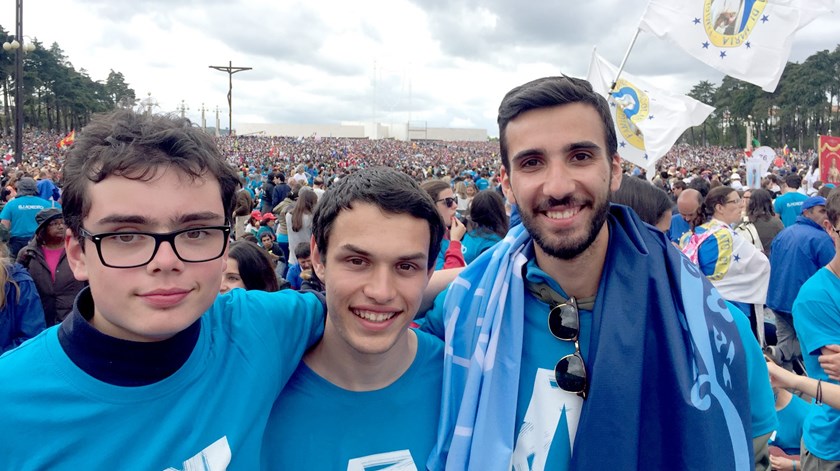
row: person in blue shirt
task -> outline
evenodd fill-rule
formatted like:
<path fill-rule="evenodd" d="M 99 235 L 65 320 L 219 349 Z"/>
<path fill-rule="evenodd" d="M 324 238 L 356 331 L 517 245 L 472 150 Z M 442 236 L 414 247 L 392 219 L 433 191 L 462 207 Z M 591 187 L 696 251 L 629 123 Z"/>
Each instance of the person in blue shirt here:
<path fill-rule="evenodd" d="M 440 409 L 443 345 L 436 337 L 408 328 L 421 305 L 422 294 L 434 271 L 435 256 L 445 229 L 431 198 L 409 176 L 384 166 L 355 171 L 325 192 L 314 216 L 312 252 L 313 269 L 326 286 L 327 319 L 323 337 L 305 356 L 275 404 L 270 417 L 262 449 L 262 470 L 301 470 L 426 469 L 426 460 L 435 440 Z"/>
<path fill-rule="evenodd" d="M 302 272 L 312 269 L 311 254 L 311 249 L 309 243 L 305 242 L 301 242 L 294 248 L 297 263 L 290 265 L 287 272 L 286 279 L 289 283 L 291 288 L 297 290 L 301 289 L 304 280 L 300 277 Z"/>
<path fill-rule="evenodd" d="M 774 210 L 779 216 L 784 226 L 788 227 L 795 223 L 796 219 L 801 213 L 803 209 L 803 204 L 808 196 L 798 191 L 801 185 L 801 177 L 794 173 L 785 177 L 781 195 L 774 200 Z"/>
<path fill-rule="evenodd" d="M 703 196 L 698 190 L 691 188 L 683 190 L 677 200 L 677 210 L 678 214 L 673 215 L 667 235 L 673 243 L 678 244 L 685 234 L 691 232 L 690 221 L 695 220 L 698 216 L 700 208 L 703 202 Z"/>
<path fill-rule="evenodd" d="M 52 180 L 49 175 L 49 172 L 44 168 L 39 171 L 37 182 L 38 196 L 44 200 L 59 202 L 61 194 L 59 189 Z"/>
<path fill-rule="evenodd" d="M 468 264 L 480 255 L 492 247 L 506 235 L 508 228 L 508 218 L 505 210 L 503 196 L 494 190 L 484 190 L 476 194 L 471 202 L 469 210 L 468 230 L 462 239 L 461 244 L 465 263 Z"/>
<path fill-rule="evenodd" d="M 61 205 L 57 203 L 43 199 L 37 196 L 37 185 L 34 179 L 27 177 L 23 177 L 17 183 L 17 197 L 7 203 L 0 212 L 0 223 L 9 229 L 11 237 L 8 243 L 10 255 L 13 259 L 17 257 L 19 251 L 26 246 L 34 235 L 38 225 L 34 217 L 43 209 L 52 208 L 61 209 Z"/>
<path fill-rule="evenodd" d="M 273 293 L 235 289 L 223 296 L 218 293 L 227 257 L 227 245 L 238 177 L 218 150 L 212 138 L 187 120 L 121 110 L 94 118 L 78 136 L 64 163 L 64 217 L 67 225 L 66 256 L 76 279 L 90 282 L 77 296 L 73 310 L 60 325 L 54 326 L 0 358 L 0 451 L 3 468 L 67 470 L 117 468 L 131 470 L 173 469 L 258 470 L 262 436 L 272 404 L 306 350 L 322 334 L 324 308 L 317 296 L 287 290 Z"/>
<path fill-rule="evenodd" d="M 445 337 L 443 400 L 438 440 L 428 462 L 429 469 L 489 470 L 674 469 L 753 469 L 755 455 L 766 461 L 766 440 L 775 423 L 772 396 L 761 351 L 750 331 L 748 319 L 724 302 L 708 281 L 660 232 L 647 226 L 627 207 L 609 204 L 609 194 L 619 188 L 622 172 L 610 107 L 584 80 L 563 76 L 538 79 L 510 90 L 500 105 L 498 118 L 502 166 L 499 172 L 504 192 L 520 219 L 490 253 L 478 258 L 451 284 L 440 308 L 433 309 L 423 327 Z M 754 420 L 749 400 L 755 387 L 755 394 L 767 397 Z M 752 440 L 756 431 L 763 432 L 754 449 Z"/>
<path fill-rule="evenodd" d="M 840 254 L 840 190 L 834 189 L 825 201 L 826 216 L 819 224 L 828 234 L 835 249 L 835 254 L 830 261 L 805 282 L 794 302 L 792 311 L 794 324 L 800 342 L 807 375 L 826 384 L 840 384 L 835 377 L 829 375 L 820 360 L 821 355 L 837 354 L 828 347 L 840 344 Z M 840 410 L 820 402 L 819 391 L 815 397 L 815 403 L 805 421 L 803 428 L 802 453 L 802 469 L 840 469 L 840 450 L 837 439 L 840 434 Z"/>

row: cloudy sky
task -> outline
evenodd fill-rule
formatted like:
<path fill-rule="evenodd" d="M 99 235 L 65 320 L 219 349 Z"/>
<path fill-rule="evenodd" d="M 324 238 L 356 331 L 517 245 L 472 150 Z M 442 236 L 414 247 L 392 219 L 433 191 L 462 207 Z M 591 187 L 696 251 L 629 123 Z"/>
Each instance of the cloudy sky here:
<path fill-rule="evenodd" d="M 35 0 L 24 4 L 24 33 L 48 45 L 57 42 L 77 69 L 85 68 L 94 80 L 104 80 L 111 69 L 122 73 L 139 98 L 154 96 L 162 111 L 175 111 L 185 102 L 188 116 L 200 123 L 202 103 L 207 110 L 207 125 L 213 125 L 216 106 L 220 109 L 223 126 L 227 123 L 228 73 L 209 69 L 210 65 L 253 67 L 233 76 L 234 128 L 237 122 L 286 123 L 332 123 L 363 121 L 426 123 L 429 127 L 479 127 L 496 136 L 495 116 L 500 99 L 510 88 L 535 78 L 560 73 L 585 77 L 593 47 L 617 66 L 631 40 L 646 4 L 645 0 L 567 0 L 520 2 L 509 0 L 307 0 Z M 659 86 L 685 93 L 701 79 L 718 83 L 723 76 L 669 44 L 642 32 L 625 69 Z M 796 35 L 791 60 L 799 62 L 817 50 L 834 49 L 840 42 L 840 15 L 836 12 L 814 22 Z M 8 0 L 0 8 L 0 25 L 14 31 L 14 2 Z"/>

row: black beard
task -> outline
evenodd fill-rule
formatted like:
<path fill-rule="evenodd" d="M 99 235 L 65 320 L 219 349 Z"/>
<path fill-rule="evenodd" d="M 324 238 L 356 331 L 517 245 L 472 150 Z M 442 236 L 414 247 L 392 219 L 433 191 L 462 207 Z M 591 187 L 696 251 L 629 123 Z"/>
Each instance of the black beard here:
<path fill-rule="evenodd" d="M 584 240 L 574 246 L 566 247 L 562 247 L 552 246 L 549 241 L 543 239 L 540 235 L 530 215 L 521 213 L 522 222 L 536 244 L 547 254 L 553 257 L 563 260 L 570 260 L 575 258 L 588 249 L 597 237 L 603 225 L 606 221 L 609 207 L 609 198 L 607 198 L 598 206 L 593 206 L 594 215 L 587 234 Z"/>

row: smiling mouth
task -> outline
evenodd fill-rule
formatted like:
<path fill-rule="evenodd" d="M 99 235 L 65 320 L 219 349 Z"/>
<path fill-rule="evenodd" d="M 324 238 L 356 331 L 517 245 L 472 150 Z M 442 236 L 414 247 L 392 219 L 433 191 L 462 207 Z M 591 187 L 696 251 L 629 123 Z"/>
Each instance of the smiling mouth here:
<path fill-rule="evenodd" d="M 559 220 L 568 219 L 576 215 L 581 211 L 581 207 L 575 207 L 560 211 L 544 211 L 544 214 L 550 219 Z"/>
<path fill-rule="evenodd" d="M 395 312 L 384 313 L 378 312 L 368 311 L 362 310 L 350 310 L 354 315 L 370 322 L 384 322 L 392 318 L 398 314 Z"/>

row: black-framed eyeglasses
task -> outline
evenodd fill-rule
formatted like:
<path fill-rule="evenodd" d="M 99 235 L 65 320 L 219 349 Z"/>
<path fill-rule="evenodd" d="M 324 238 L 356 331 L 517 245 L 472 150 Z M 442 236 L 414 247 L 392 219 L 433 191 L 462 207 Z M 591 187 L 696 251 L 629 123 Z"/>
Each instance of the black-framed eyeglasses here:
<path fill-rule="evenodd" d="M 575 298 L 571 297 L 567 302 L 553 306 L 548 314 L 548 327 L 551 334 L 560 340 L 574 342 L 575 352 L 563 357 L 557 362 L 554 372 L 556 381 L 559 387 L 568 392 L 574 393 L 585 399 L 588 392 L 588 383 L 585 365 L 579 345 L 580 323 L 579 309 Z"/>
<path fill-rule="evenodd" d="M 110 232 L 94 234 L 80 227 L 80 235 L 92 241 L 96 247 L 100 261 L 104 266 L 114 268 L 133 268 L 143 266 L 151 262 L 163 242 L 168 242 L 176 255 L 182 262 L 193 263 L 205 262 L 219 258 L 223 255 L 229 239 L 230 225 L 194 227 L 166 233 L 136 232 Z"/>
<path fill-rule="evenodd" d="M 458 200 L 457 196 L 452 196 L 454 197 L 448 197 L 437 200 L 436 199 L 436 203 L 440 202 L 444 202 L 447 208 L 457 204 Z"/>

